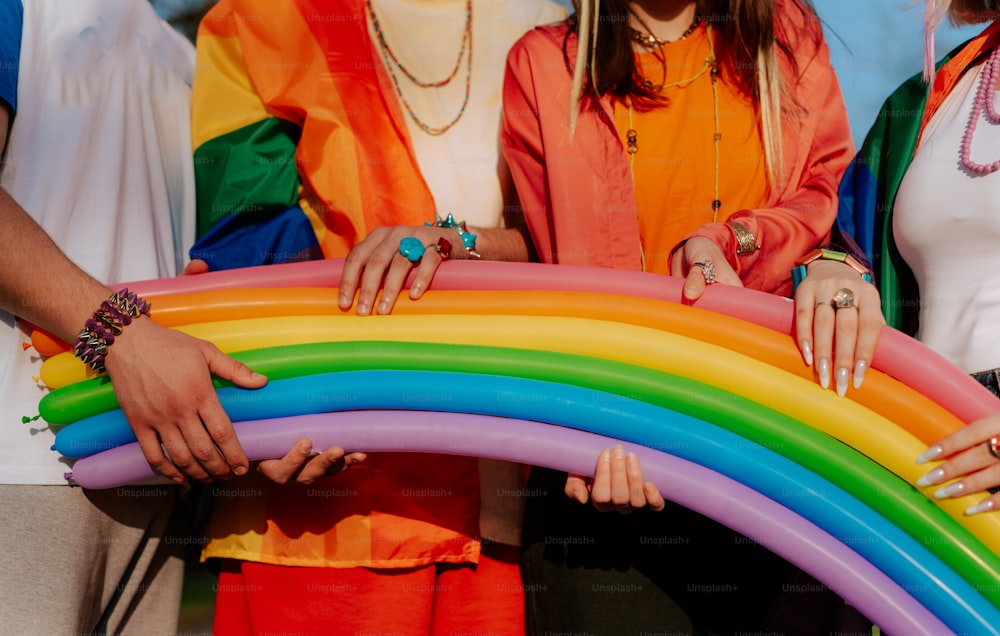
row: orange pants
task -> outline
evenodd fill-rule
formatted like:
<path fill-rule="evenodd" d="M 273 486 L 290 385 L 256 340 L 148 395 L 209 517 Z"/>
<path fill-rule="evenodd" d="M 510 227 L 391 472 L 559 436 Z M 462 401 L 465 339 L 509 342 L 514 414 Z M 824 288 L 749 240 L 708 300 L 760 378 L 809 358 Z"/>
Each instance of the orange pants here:
<path fill-rule="evenodd" d="M 479 564 L 437 564 L 407 569 L 327 568 L 292 567 L 231 560 L 224 560 L 218 583 L 213 631 L 214 636 L 248 636 L 260 633 L 318 635 L 392 634 L 442 636 L 460 634 L 480 634 L 520 636 L 524 634 L 524 598 L 519 566 L 519 549 L 507 545 L 484 544 Z"/>

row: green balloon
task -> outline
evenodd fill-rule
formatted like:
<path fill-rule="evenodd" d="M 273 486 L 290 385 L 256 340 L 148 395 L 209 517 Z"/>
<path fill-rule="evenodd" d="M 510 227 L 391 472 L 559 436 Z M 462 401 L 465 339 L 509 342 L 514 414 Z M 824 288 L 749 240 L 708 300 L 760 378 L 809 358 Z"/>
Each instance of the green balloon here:
<path fill-rule="evenodd" d="M 874 509 L 928 549 L 985 596 L 995 606 L 1000 607 L 1000 558 L 953 518 L 908 483 L 864 455 L 812 427 L 744 397 L 687 378 L 644 367 L 589 356 L 515 348 L 390 341 L 353 341 L 316 343 L 249 350 L 230 354 L 256 371 L 275 380 L 327 372 L 378 369 L 448 371 L 498 375 L 563 383 L 619 395 L 694 416 L 726 429 L 790 459 L 834 483 Z M 95 378 L 53 391 L 43 399 L 39 409 L 48 423 L 68 423 L 118 407 L 110 383 L 104 378 Z M 230 382 L 215 380 L 216 387 L 231 386 Z"/>

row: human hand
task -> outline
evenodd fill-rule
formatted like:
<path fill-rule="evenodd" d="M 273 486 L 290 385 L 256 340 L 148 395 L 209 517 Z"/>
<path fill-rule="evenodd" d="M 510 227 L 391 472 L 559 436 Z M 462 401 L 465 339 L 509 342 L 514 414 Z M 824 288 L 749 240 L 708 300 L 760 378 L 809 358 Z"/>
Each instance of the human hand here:
<path fill-rule="evenodd" d="M 795 324 L 796 338 L 806 364 L 811 366 L 816 360 L 816 369 L 820 384 L 825 389 L 829 387 L 831 370 L 830 361 L 832 357 L 837 392 L 841 397 L 846 394 L 849 378 L 853 368 L 853 385 L 856 390 L 861 387 L 864 375 L 874 355 L 881 330 L 885 323 L 881 313 L 880 298 L 875 286 L 860 277 L 857 271 L 844 263 L 828 260 L 818 260 L 808 265 L 808 275 L 797 288 L 795 295 Z M 842 288 L 853 293 L 853 302 L 851 306 L 834 309 L 833 298 Z"/>
<path fill-rule="evenodd" d="M 342 448 L 335 446 L 329 447 L 321 453 L 313 453 L 311 440 L 304 438 L 298 440 L 283 458 L 261 461 L 257 469 L 274 482 L 280 484 L 285 484 L 291 481 L 308 485 L 321 477 L 335 475 L 365 460 L 367 454 L 358 452 L 346 454 Z"/>
<path fill-rule="evenodd" d="M 699 299 L 709 283 L 708 280 L 711 276 L 709 269 L 714 266 L 715 276 L 714 283 L 743 287 L 742 281 L 730 265 L 719 247 L 709 239 L 702 237 L 695 237 L 687 241 L 674 252 L 671 262 L 671 275 L 686 278 L 683 290 L 684 297 L 691 301 Z M 700 267 L 699 263 L 712 264 Z"/>
<path fill-rule="evenodd" d="M 569 475 L 565 487 L 565 492 L 567 496 L 583 504 L 591 500 L 595 508 L 602 512 L 613 510 L 625 514 L 646 506 L 655 511 L 664 510 L 665 502 L 653 482 L 644 482 L 639 458 L 633 453 L 626 454 L 622 446 L 618 444 L 613 450 L 605 449 L 599 456 L 593 481 L 577 475 Z"/>
<path fill-rule="evenodd" d="M 183 269 L 180 273 L 179 276 L 193 275 L 197 275 L 209 272 L 209 267 L 206 261 L 199 259 L 192 259 Z"/>
<path fill-rule="evenodd" d="M 438 245 L 450 246 L 449 257 L 464 258 L 465 248 L 459 235 L 455 230 L 433 226 L 401 226 L 379 227 L 374 230 L 349 253 L 343 266 L 338 304 L 343 311 L 349 309 L 357 291 L 357 315 L 369 315 L 380 287 L 382 292 L 377 309 L 378 314 L 390 313 L 411 269 L 417 267 L 417 272 L 409 291 L 409 298 L 416 300 L 421 296 L 428 286 L 441 262 L 447 258 L 445 250 L 439 251 Z M 426 249 L 422 257 L 414 263 L 400 253 L 400 241 L 408 237 L 416 238 Z M 438 244 L 442 238 L 446 242 Z"/>
<path fill-rule="evenodd" d="M 939 488 L 933 495 L 937 498 L 951 498 L 981 492 L 991 488 L 1000 487 L 1000 413 L 976 421 L 937 442 L 917 458 L 917 464 L 939 459 L 948 459 L 944 463 L 919 478 L 916 484 L 921 487 L 939 484 L 954 479 L 960 480 Z M 964 514 L 971 515 L 1000 509 L 1000 493 L 993 494 L 967 509 Z"/>
<path fill-rule="evenodd" d="M 212 374 L 244 388 L 260 388 L 268 380 L 222 352 L 213 344 L 161 326 L 145 316 L 134 320 L 108 349 L 105 364 L 117 398 L 147 460 L 154 469 L 174 481 L 183 483 L 187 477 L 205 482 L 245 474 L 248 470 L 249 462 L 237 439 L 232 425 L 221 405 L 211 379 Z"/>

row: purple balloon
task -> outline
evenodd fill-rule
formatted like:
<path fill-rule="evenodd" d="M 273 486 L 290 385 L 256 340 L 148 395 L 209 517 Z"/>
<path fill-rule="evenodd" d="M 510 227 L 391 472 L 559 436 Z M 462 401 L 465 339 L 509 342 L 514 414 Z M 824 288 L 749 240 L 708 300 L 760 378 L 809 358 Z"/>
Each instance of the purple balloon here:
<path fill-rule="evenodd" d="M 350 451 L 398 451 L 443 453 L 505 460 L 546 467 L 582 475 L 593 475 L 598 453 L 621 442 L 611 438 L 539 422 L 457 413 L 375 410 L 327 413 L 234 423 L 245 452 L 253 461 L 284 456 L 298 439 L 308 436 L 317 448 L 340 446 Z M 888 633 L 934 635 L 951 632 L 940 620 L 870 562 L 814 524 L 762 494 L 709 469 L 662 452 L 635 445 L 622 444 L 642 458 L 644 476 L 657 485 L 664 497 L 717 521 L 754 540 L 819 579 Z M 78 460 L 67 477 L 86 488 L 109 488 L 146 481 L 158 477 L 144 458 L 136 442 Z"/>

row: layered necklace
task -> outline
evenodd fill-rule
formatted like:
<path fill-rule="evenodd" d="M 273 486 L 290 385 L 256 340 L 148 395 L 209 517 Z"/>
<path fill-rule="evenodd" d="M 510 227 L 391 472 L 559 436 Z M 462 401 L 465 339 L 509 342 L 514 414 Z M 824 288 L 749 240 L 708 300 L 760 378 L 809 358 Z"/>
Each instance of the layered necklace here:
<path fill-rule="evenodd" d="M 660 48 L 667 44 L 685 39 L 695 31 L 700 23 L 700 19 L 696 16 L 693 22 L 683 34 L 674 40 L 664 40 L 659 38 L 652 34 L 638 15 L 633 12 L 630 14 L 635 17 L 646 30 L 642 31 L 629 27 L 632 39 L 637 43 L 647 48 L 652 49 Z"/>
<path fill-rule="evenodd" d="M 984 64 L 980 78 L 980 82 L 971 114 L 964 133 L 961 149 L 961 161 L 963 166 L 974 173 L 983 175 L 992 173 L 1000 169 L 1000 159 L 989 164 L 981 164 L 974 162 L 971 158 L 971 145 L 975 130 L 981 115 L 985 111 L 987 120 L 994 125 L 1000 124 L 1000 116 L 995 109 L 995 87 L 1000 74 L 1000 47 L 996 47 Z"/>
<path fill-rule="evenodd" d="M 717 84 L 719 72 L 718 64 L 715 57 L 714 46 L 711 24 L 706 24 L 706 34 L 709 48 L 709 52 L 701 69 L 691 77 L 660 85 L 643 84 L 649 89 L 659 91 L 671 88 L 685 88 L 708 72 L 710 76 L 713 99 L 713 110 L 714 132 L 713 136 L 714 156 L 714 198 L 711 204 L 713 214 L 712 223 L 717 221 L 718 213 L 722 206 L 719 196 L 720 166 L 720 143 L 722 138 L 720 130 L 718 88 Z M 633 125 L 633 107 L 631 97 L 627 95 L 626 102 L 628 110 L 628 129 L 626 133 L 626 149 L 629 156 L 630 171 L 634 182 L 634 168 L 635 156 L 639 149 L 638 142 L 638 132 Z M 689 28 L 681 39 L 693 33 L 693 28 Z M 699 23 L 697 18 L 691 27 L 696 28 Z"/>
<path fill-rule="evenodd" d="M 466 0 L 466 20 L 461 45 L 456 62 L 451 72 L 445 79 L 436 81 L 421 81 L 401 63 L 389 45 L 382 30 L 371 0 L 366 0 L 366 4 L 383 59 L 395 90 L 403 106 L 414 123 L 424 132 L 433 136 L 442 135 L 459 121 L 466 110 L 470 97 L 473 46 L 472 33 L 472 0 Z M 444 126 L 436 127 L 428 124 L 420 119 L 404 96 L 397 76 L 392 67 L 394 66 L 411 82 L 421 88 L 439 88 L 448 85 L 456 76 L 461 66 L 463 56 L 466 60 L 466 69 L 465 92 L 463 102 L 457 114 Z"/>

